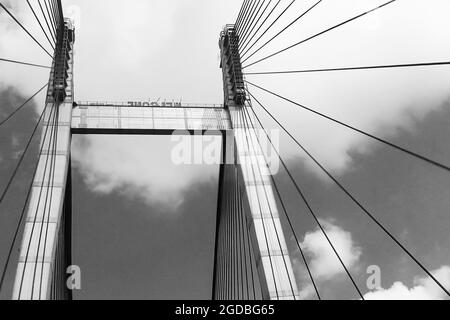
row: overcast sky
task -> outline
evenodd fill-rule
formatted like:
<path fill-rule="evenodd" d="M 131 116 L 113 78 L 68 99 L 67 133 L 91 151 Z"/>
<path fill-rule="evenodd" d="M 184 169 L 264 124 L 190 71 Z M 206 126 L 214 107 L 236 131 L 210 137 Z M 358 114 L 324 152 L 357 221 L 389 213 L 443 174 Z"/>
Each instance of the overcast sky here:
<path fill-rule="evenodd" d="M 74 244 L 74 263 L 82 267 L 85 285 L 78 298 L 209 298 L 218 167 L 205 165 L 177 166 L 170 162 L 171 141 L 169 137 L 77 137 L 73 140 Z M 157 0 L 63 1 L 64 9 L 77 20 L 75 51 L 75 100 L 182 100 L 186 102 L 219 103 L 223 101 L 218 42 L 221 26 L 235 21 L 242 1 L 234 0 L 158 1 Z M 379 144 L 250 86 L 252 93 L 342 181 L 445 284 L 450 288 L 450 176 L 445 172 Z M 313 74 L 247 76 L 248 80 L 294 100 L 444 163 L 450 164 L 450 66 L 405 69 L 356 71 Z M 446 0 L 399 0 L 377 12 L 249 68 L 245 71 L 263 71 L 442 61 L 448 60 L 450 49 L 448 39 L 450 3 Z M 281 152 L 321 218 L 363 291 L 370 298 L 445 298 L 414 264 L 328 180 L 316 168 L 286 136 L 281 137 Z M 276 177 L 281 186 L 297 231 L 325 298 L 353 299 L 357 296 L 282 170 Z M 325 0 L 289 30 L 249 60 L 253 61 L 383 3 L 378 0 Z M 0 120 L 47 81 L 49 71 L 0 63 Z M 30 128 L 42 106 L 42 94 L 28 110 L 0 131 L 0 187 L 10 172 L 27 137 L 24 128 Z M 49 59 L 4 13 L 0 12 L 0 56 L 49 65 Z M 19 199 L 23 198 L 27 177 L 25 173 L 1 209 L 0 224 L 13 226 L 18 216 Z M 314 298 L 292 236 L 286 229 L 300 289 L 304 298 Z M 267 40 L 316 1 L 297 1 L 261 41 Z M 2 1 L 10 4 L 17 15 L 41 41 L 45 41 L 24 2 Z M 368 265 L 380 265 L 383 288 L 370 293 L 365 285 Z M 11 233 L 2 233 L 0 251 L 2 261 Z M 276 127 L 255 103 L 255 108 L 268 128 Z M 280 12 L 291 2 L 282 0 L 275 14 Z M 25 166 L 30 171 L 31 157 Z"/>

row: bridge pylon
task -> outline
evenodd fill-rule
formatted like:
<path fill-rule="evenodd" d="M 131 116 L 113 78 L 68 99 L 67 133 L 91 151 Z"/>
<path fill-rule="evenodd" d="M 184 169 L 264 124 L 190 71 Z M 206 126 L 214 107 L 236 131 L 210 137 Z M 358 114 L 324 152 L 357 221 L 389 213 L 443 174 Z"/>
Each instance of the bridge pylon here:
<path fill-rule="evenodd" d="M 73 65 L 74 61 L 73 48 L 75 37 L 75 29 L 72 21 L 66 19 L 58 31 L 58 39 L 51 71 L 45 105 L 44 123 L 42 133 L 40 151 L 38 158 L 38 168 L 34 177 L 30 200 L 27 209 L 27 213 L 13 292 L 13 300 L 46 300 L 51 299 L 58 300 L 71 299 L 72 295 L 66 284 L 66 270 L 71 264 L 71 179 L 70 166 L 71 124 L 74 94 L 73 79 Z"/>
<path fill-rule="evenodd" d="M 75 102 L 73 72 L 75 31 L 72 23 L 66 19 L 58 41 L 50 77 L 38 169 L 35 175 L 30 198 L 14 288 L 13 299 L 25 300 L 72 299 L 72 293 L 66 284 L 67 278 L 66 270 L 71 264 L 71 175 L 70 151 L 72 134 L 112 134 L 169 135 L 175 132 L 215 132 L 222 135 L 224 157 L 220 172 L 213 282 L 213 299 L 249 299 L 251 295 L 243 293 L 244 281 L 248 281 L 250 275 L 248 270 L 243 270 L 243 262 L 254 262 L 255 268 L 251 275 L 258 278 L 259 296 L 253 294 L 253 298 L 268 299 L 296 299 L 298 294 L 293 270 L 272 188 L 270 172 L 262 148 L 255 138 L 257 134 L 253 119 L 247 111 L 251 103 L 246 93 L 238 49 L 238 38 L 233 25 L 227 25 L 220 36 L 221 59 L 225 100 L 223 105 L 189 105 L 180 103 L 176 105 L 138 104 L 103 102 Z"/>
<path fill-rule="evenodd" d="M 259 278 L 262 299 L 285 300 L 298 299 L 298 291 L 290 257 L 284 235 L 272 186 L 271 174 L 267 160 L 258 139 L 258 132 L 254 125 L 256 121 L 248 110 L 251 106 L 251 101 L 247 95 L 238 47 L 239 39 L 234 25 L 226 25 L 221 33 L 219 44 L 221 52 L 221 67 L 223 75 L 224 99 L 224 106 L 230 114 L 232 129 L 225 138 L 226 161 L 219 191 L 218 234 L 218 242 L 224 241 L 229 225 L 233 226 L 233 219 L 243 219 L 251 240 L 251 248 L 256 259 L 256 265 Z M 230 256 L 229 247 L 219 245 L 216 254 L 215 288 L 213 293 L 214 299 L 235 299 L 240 296 L 231 290 L 224 290 L 221 286 L 220 274 L 227 271 L 219 269 L 229 268 L 225 260 Z"/>

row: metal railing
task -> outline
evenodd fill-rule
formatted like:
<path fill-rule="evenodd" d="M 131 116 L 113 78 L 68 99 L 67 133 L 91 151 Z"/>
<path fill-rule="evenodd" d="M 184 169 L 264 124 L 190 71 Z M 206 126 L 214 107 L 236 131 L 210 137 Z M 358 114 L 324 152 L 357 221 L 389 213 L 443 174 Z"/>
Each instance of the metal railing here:
<path fill-rule="evenodd" d="M 77 101 L 74 106 L 80 106 L 87 107 L 85 106 L 94 107 L 132 107 L 165 108 L 183 108 L 216 109 L 220 109 L 224 108 L 224 104 L 214 104 L 196 103 L 174 102 L 161 102 L 139 101 L 130 101 L 126 102 L 122 101 L 121 102 L 113 101 Z"/>

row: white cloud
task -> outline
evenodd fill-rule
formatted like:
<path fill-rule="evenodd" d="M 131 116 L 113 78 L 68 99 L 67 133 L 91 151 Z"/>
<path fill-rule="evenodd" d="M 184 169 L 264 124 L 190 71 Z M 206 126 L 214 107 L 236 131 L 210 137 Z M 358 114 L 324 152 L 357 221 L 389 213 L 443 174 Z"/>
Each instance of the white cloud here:
<path fill-rule="evenodd" d="M 73 164 L 80 172 L 84 180 L 92 191 L 102 194 L 117 192 L 131 198 L 135 198 L 153 205 L 157 204 L 168 210 L 174 210 L 183 203 L 186 192 L 196 184 L 210 182 L 218 175 L 218 166 L 184 165 L 179 166 L 172 163 L 170 150 L 173 145 L 167 137 L 114 136 L 90 136 L 88 137 L 76 137 L 73 144 Z"/>
<path fill-rule="evenodd" d="M 6 12 L 0 9 L 0 55 L 3 58 L 29 62 L 50 66 L 50 57 L 18 26 Z M 28 97 L 32 95 L 48 81 L 50 72 L 46 69 L 36 68 L 3 62 L 0 62 L 0 90 L 4 90 L 6 87 L 11 86 L 17 89 L 24 95 Z M 27 5 L 25 1 L 9 1 L 8 9 L 30 32 L 47 50 L 51 54 L 51 49 L 45 37 Z M 42 109 L 45 95 L 43 92 L 39 97 L 39 107 Z M 30 2 L 35 5 L 34 2 Z"/>
<path fill-rule="evenodd" d="M 313 276 L 319 280 L 328 280 L 346 271 L 343 268 L 329 244 L 319 228 L 314 231 L 306 233 L 303 240 L 300 244 L 306 255 L 310 257 L 309 264 Z M 320 221 L 339 255 L 348 269 L 355 267 L 363 251 L 354 242 L 350 232 L 344 230 L 340 227 L 328 221 Z"/>
<path fill-rule="evenodd" d="M 367 293 L 363 296 L 367 300 L 427 300 L 448 299 L 446 293 L 439 287 L 438 287 L 430 277 L 423 277 L 414 279 L 414 287 L 409 288 L 401 282 L 395 282 L 390 288 L 386 289 L 380 288 L 375 291 Z M 442 266 L 442 267 L 432 272 L 433 276 L 436 278 L 448 289 L 450 288 L 450 266 Z"/>
<path fill-rule="evenodd" d="M 414 118 L 421 119 L 430 111 L 438 109 L 450 94 L 450 67 L 412 68 L 283 75 L 269 75 L 247 76 L 252 82 L 354 126 L 389 140 L 394 140 L 398 129 L 414 130 Z M 441 42 L 450 27 L 450 20 L 444 16 L 450 9 L 450 1 L 437 0 L 432 3 L 416 0 L 396 2 L 382 9 L 249 68 L 247 72 L 309 69 L 438 61 L 446 59 L 450 53 L 450 44 Z M 352 159 L 350 151 L 373 152 L 380 144 L 348 129 L 340 126 L 271 95 L 250 86 L 252 92 L 326 167 L 340 174 L 352 169 Z M 291 29 L 272 42 L 251 60 L 256 60 L 306 38 L 384 2 L 379 0 L 345 0 L 323 2 Z M 287 13 L 286 20 L 293 19 L 296 14 L 315 1 L 297 2 L 291 12 Z M 290 144 L 282 151 L 289 156 L 300 155 L 306 158 L 298 148 Z M 268 39 L 283 27 L 281 23 L 270 35 L 264 37 Z M 317 172 L 315 164 L 308 160 L 308 167 Z M 261 110 L 255 102 L 257 111 Z M 274 121 L 268 120 L 269 125 Z"/>
<path fill-rule="evenodd" d="M 318 229 L 306 233 L 300 245 L 306 257 L 312 275 L 317 285 L 327 281 L 333 281 L 340 280 L 339 276 L 343 275 L 345 271 L 325 237 L 320 229 Z M 338 226 L 332 221 L 320 220 L 321 223 L 348 270 L 354 270 L 358 268 L 358 263 L 362 253 L 362 249 L 356 245 L 352 237 L 351 233 Z M 316 292 L 308 277 L 302 260 L 298 258 L 294 258 L 293 263 L 296 273 L 301 284 L 301 289 L 299 293 L 300 299 L 309 299 L 315 296 Z"/>
<path fill-rule="evenodd" d="M 197 1 L 193 2 L 179 1 L 134 0 L 132 5 L 122 0 L 66 0 L 62 2 L 66 9 L 73 5 L 78 6 L 82 24 L 77 33 L 75 48 L 75 95 L 77 100 L 118 100 L 158 98 L 180 99 L 191 102 L 222 102 L 221 74 L 217 59 L 219 51 L 217 41 L 222 25 L 234 21 L 242 1 L 236 0 Z M 410 113 L 419 118 L 439 106 L 439 102 L 449 94 L 449 67 L 424 68 L 297 75 L 248 77 L 254 82 L 359 127 L 387 138 L 393 138 L 399 128 L 413 128 Z M 370 16 L 345 26 L 256 66 L 249 71 L 279 70 L 445 60 L 450 54 L 450 45 L 446 40 L 450 22 L 446 15 L 450 7 L 448 0 L 435 0 L 432 6 L 426 1 L 411 0 L 391 5 Z M 342 173 L 352 168 L 351 150 L 371 152 L 375 144 L 366 138 L 302 112 L 295 107 L 255 90 L 252 91 L 327 167 Z M 271 43 L 254 58 L 260 57 L 300 40 L 379 4 L 379 0 L 323 2 L 291 29 Z M 49 58 L 8 16 L 0 11 L 0 56 L 49 65 Z M 29 97 L 49 78 L 47 70 L 0 63 L 0 85 L 14 85 Z M 41 43 L 45 44 L 46 40 L 24 1 L 10 1 L 14 11 Z M 280 21 L 261 40 L 261 45 L 314 2 L 297 1 Z M 142 176 L 130 173 L 128 178 L 116 178 L 127 185 L 142 186 Z M 92 177 L 104 177 L 109 172 L 101 165 L 84 170 Z M 281 150 L 287 156 L 299 155 L 298 148 L 291 145 Z M 171 172 L 173 168 L 161 161 L 151 167 L 160 167 L 160 172 Z M 283 0 L 274 17 L 291 1 Z M 104 182 L 94 187 L 108 189 L 109 184 Z M 181 183 L 181 191 L 187 188 Z"/>

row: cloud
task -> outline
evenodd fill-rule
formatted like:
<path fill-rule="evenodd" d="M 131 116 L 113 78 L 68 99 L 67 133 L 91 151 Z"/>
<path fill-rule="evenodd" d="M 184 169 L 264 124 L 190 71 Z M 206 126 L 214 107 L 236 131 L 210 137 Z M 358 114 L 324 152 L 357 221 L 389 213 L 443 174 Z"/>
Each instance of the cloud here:
<path fill-rule="evenodd" d="M 138 199 L 150 205 L 161 205 L 165 210 L 173 211 L 183 204 L 186 194 L 194 189 L 196 184 L 211 182 L 218 174 L 217 166 L 187 165 L 174 165 L 171 159 L 171 149 L 173 145 L 167 137 L 123 136 L 90 136 L 88 137 L 76 137 L 73 144 L 73 164 L 80 172 L 85 182 L 92 191 L 101 194 L 110 194 L 116 192 L 132 199 Z"/>
<path fill-rule="evenodd" d="M 306 233 L 300 245 L 307 259 L 309 268 L 316 283 L 318 286 L 327 281 L 335 281 L 340 280 L 345 271 L 340 263 L 321 230 L 317 229 Z M 349 270 L 358 268 L 358 263 L 362 253 L 362 249 L 356 245 L 352 237 L 351 233 L 336 225 L 334 221 L 320 220 L 327 234 L 344 263 Z M 298 279 L 301 283 L 301 289 L 299 292 L 300 299 L 309 299 L 315 296 L 316 292 L 308 277 L 302 260 L 298 258 L 293 258 L 293 263 Z"/>
<path fill-rule="evenodd" d="M 12 19 L 6 12 L 0 9 L 0 56 L 3 58 L 40 64 L 49 66 L 51 59 Z M 14 88 L 22 94 L 26 99 L 32 95 L 48 81 L 49 77 L 49 69 L 37 68 L 8 63 L 4 62 L 0 62 L 0 90 L 10 90 Z M 25 1 L 9 1 L 6 5 L 10 11 L 51 54 L 51 49 L 45 37 L 27 5 Z M 34 100 L 38 102 L 35 106 L 37 113 L 44 108 L 45 94 L 41 94 Z M 36 6 L 34 2 L 30 2 Z"/>
<path fill-rule="evenodd" d="M 409 288 L 401 282 L 395 282 L 390 288 L 386 289 L 381 288 L 365 294 L 364 297 L 367 300 L 435 300 L 448 299 L 447 295 L 434 282 L 430 277 L 419 277 L 414 280 L 414 287 Z M 450 266 L 443 266 L 432 272 L 433 276 L 436 278 L 448 289 L 450 288 Z"/>
<path fill-rule="evenodd" d="M 77 32 L 75 48 L 75 96 L 77 100 L 118 100 L 158 98 L 180 99 L 191 102 L 220 102 L 223 98 L 220 70 L 217 59 L 218 51 L 217 38 L 223 25 L 234 21 L 242 1 L 235 0 L 199 1 L 156 1 L 134 0 L 132 6 L 121 0 L 64 0 L 63 5 L 66 10 L 76 5 L 82 22 Z M 258 84 L 353 125 L 386 138 L 394 139 L 400 129 L 414 130 L 410 115 L 419 119 L 440 105 L 439 101 L 449 93 L 448 67 L 423 68 L 277 76 L 256 76 L 247 78 Z M 432 6 L 423 1 L 413 0 L 392 5 L 374 14 L 343 27 L 249 69 L 249 71 L 279 70 L 446 60 L 450 53 L 450 45 L 444 40 L 450 23 L 446 16 L 450 5 L 447 0 L 436 0 Z M 250 89 L 325 166 L 342 174 L 353 168 L 352 151 L 373 152 L 377 144 L 362 136 L 333 125 L 255 89 Z M 251 60 L 255 60 L 322 30 L 379 4 L 379 0 L 323 2 L 285 33 L 270 43 Z M 49 65 L 49 57 L 4 13 L 0 11 L 0 56 Z M 0 83 L 16 87 L 26 96 L 32 95 L 48 78 L 48 70 L 0 63 Z M 9 1 L 18 17 L 46 48 L 46 40 L 25 2 Z M 262 45 L 314 2 L 297 1 L 260 41 Z M 291 144 L 282 149 L 283 156 L 298 157 L 298 148 Z M 268 25 L 291 2 L 283 0 L 269 20 Z M 161 162 L 161 171 L 166 172 L 172 170 Z M 143 185 L 139 179 L 132 185 Z M 36 105 L 41 109 L 44 103 L 40 102 Z M 409 15 L 402 14 L 407 7 Z"/>
<path fill-rule="evenodd" d="M 33 109 L 36 105 L 31 101 L 29 107 L 22 110 L 1 127 L 2 131 L 0 135 L 0 159 L 6 160 L 9 159 L 17 160 L 26 144 L 28 140 L 37 118 Z M 4 120 L 9 115 L 27 98 L 14 88 L 10 87 L 4 88 L 0 86 L 0 103 L 1 107 L 0 114 L 0 120 Z"/>
<path fill-rule="evenodd" d="M 260 75 L 246 76 L 249 81 L 332 117 L 386 139 L 395 141 L 400 129 L 415 132 L 414 119 L 421 120 L 428 112 L 438 109 L 449 94 L 449 66 L 441 67 L 412 68 L 281 75 Z M 450 24 L 444 13 L 450 9 L 450 2 L 443 0 L 434 1 L 432 6 L 424 1 L 412 0 L 407 2 L 397 2 L 371 14 L 246 69 L 247 72 L 293 70 L 421 62 L 445 60 L 450 53 L 450 45 L 441 43 Z M 328 168 L 343 175 L 354 167 L 352 152 L 357 151 L 364 154 L 375 152 L 381 144 L 311 113 L 251 86 L 252 92 L 287 128 L 308 149 Z M 288 31 L 273 41 L 250 60 L 255 61 L 378 5 L 384 1 L 370 0 L 366 1 L 346 0 L 323 2 Z M 297 1 L 290 13 L 283 17 L 287 20 L 293 19 L 295 14 L 311 4 Z M 290 143 L 282 151 L 288 156 L 307 157 Z M 307 167 L 317 173 L 317 168 L 308 158 Z M 269 39 L 286 21 L 275 27 L 273 33 L 264 37 Z M 254 102 L 257 113 L 265 114 Z M 274 126 L 273 120 L 267 120 L 267 125 Z M 407 7 L 408 14 L 403 13 Z"/>
<path fill-rule="evenodd" d="M 306 233 L 303 240 L 300 245 L 306 254 L 310 259 L 309 266 L 314 277 L 320 280 L 328 280 L 336 276 L 345 272 L 343 268 L 322 232 L 318 227 L 315 231 Z M 321 221 L 322 224 L 327 234 L 344 263 L 348 269 L 355 267 L 363 251 L 353 241 L 351 233 L 328 221 Z"/>
<path fill-rule="evenodd" d="M 132 6 L 125 0 L 64 0 L 66 12 L 76 5 L 82 22 L 77 34 L 75 61 L 75 93 L 77 100 L 124 100 L 136 97 L 179 99 L 203 102 L 217 102 L 222 100 L 221 75 L 216 58 L 218 53 L 217 38 L 222 25 L 234 21 L 242 1 L 228 0 L 186 2 L 182 0 L 175 1 L 135 0 Z M 353 125 L 389 139 L 395 138 L 399 129 L 414 130 L 410 115 L 420 118 L 440 105 L 440 101 L 449 94 L 448 66 L 439 67 L 275 76 L 248 76 L 249 80 Z M 450 8 L 447 0 L 435 0 L 432 6 L 421 0 L 411 0 L 392 4 L 376 12 L 254 66 L 246 71 L 278 70 L 435 61 L 445 60 L 450 54 L 450 46 L 445 39 L 450 23 L 445 14 Z M 351 169 L 353 164 L 352 151 L 373 152 L 378 144 L 354 132 L 338 127 L 300 110 L 296 107 L 253 88 L 252 93 L 265 104 L 284 125 L 329 168 L 342 174 Z M 255 55 L 249 62 L 303 39 L 380 4 L 380 0 L 343 0 L 338 2 L 322 3 Z M 49 59 L 8 16 L 0 11 L 0 52 L 2 56 L 39 63 L 48 64 Z M 48 79 L 48 71 L 0 63 L 1 81 L 20 88 L 27 95 L 32 93 Z M 261 45 L 316 1 L 297 1 L 260 41 Z M 45 44 L 46 40 L 25 2 L 10 1 L 14 11 L 40 42 Z M 283 0 L 267 23 L 272 22 L 291 1 Z M 299 156 L 298 147 L 289 146 L 282 151 L 287 156 Z M 406 7 L 409 15 L 403 14 Z"/>

